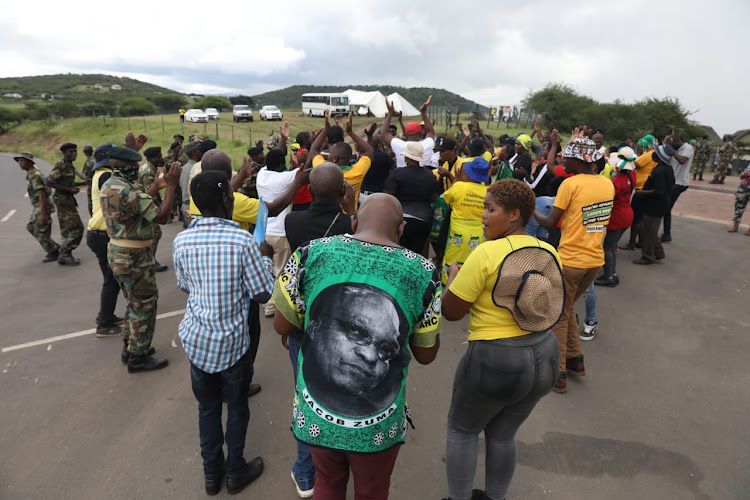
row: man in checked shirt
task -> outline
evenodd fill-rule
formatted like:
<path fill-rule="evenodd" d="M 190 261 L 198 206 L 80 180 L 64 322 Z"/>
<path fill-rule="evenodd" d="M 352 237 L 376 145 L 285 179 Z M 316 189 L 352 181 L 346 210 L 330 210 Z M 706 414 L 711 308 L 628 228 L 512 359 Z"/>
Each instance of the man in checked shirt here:
<path fill-rule="evenodd" d="M 269 300 L 273 289 L 272 247 L 264 242 L 259 246 L 251 234 L 232 221 L 234 197 L 226 172 L 208 171 L 195 177 L 190 184 L 192 199 L 203 216 L 176 237 L 173 244 L 174 267 L 179 289 L 189 293 L 185 315 L 179 326 L 179 335 L 191 365 L 191 380 L 193 392 L 199 403 L 199 430 L 204 468 L 206 494 L 213 495 L 219 493 L 225 473 L 228 493 L 233 494 L 241 491 L 263 473 L 263 460 L 259 456 L 247 464 L 243 456 L 249 418 L 248 389 L 253 373 L 253 366 L 247 320 L 251 299 L 261 303 Z M 222 429 L 222 394 L 226 397 L 228 415 L 226 437 L 228 455 L 225 461 L 222 449 L 225 436 Z"/>

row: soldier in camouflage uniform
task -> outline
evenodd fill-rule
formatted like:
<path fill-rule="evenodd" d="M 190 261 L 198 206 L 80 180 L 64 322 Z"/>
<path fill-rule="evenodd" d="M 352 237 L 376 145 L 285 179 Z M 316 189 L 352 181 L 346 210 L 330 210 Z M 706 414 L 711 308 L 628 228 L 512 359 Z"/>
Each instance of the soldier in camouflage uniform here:
<path fill-rule="evenodd" d="M 140 167 L 138 177 L 137 183 L 145 193 L 148 191 L 154 183 L 158 175 L 158 169 L 165 166 L 165 161 L 162 156 L 161 146 L 147 148 L 144 152 L 147 162 Z M 154 224 L 153 231 L 154 235 L 152 249 L 154 260 L 154 272 L 163 272 L 167 270 L 167 266 L 159 263 L 156 259 L 156 253 L 159 242 L 162 236 L 162 231 L 159 224 Z M 161 198 L 158 192 L 154 195 L 154 201 L 158 207 L 162 202 Z"/>
<path fill-rule="evenodd" d="M 729 231 L 730 232 L 737 232 L 743 215 L 750 199 L 750 164 L 740 176 L 740 183 L 735 194 L 735 207 L 734 211 L 733 224 Z M 744 234 L 750 236 L 750 229 Z"/>
<path fill-rule="evenodd" d="M 126 362 L 130 373 L 163 369 L 169 362 L 165 359 L 152 357 L 151 342 L 154 334 L 158 294 L 153 266 L 154 262 L 152 248 L 154 223 L 165 223 L 168 219 L 171 206 L 182 168 L 178 163 L 174 163 L 164 178 L 166 182 L 166 191 L 163 204 L 158 208 L 151 196 L 141 189 L 137 182 L 139 168 L 137 162 L 141 160 L 141 155 L 132 149 L 115 147 L 107 152 L 113 174 L 102 186 L 100 197 L 102 212 L 110 239 L 107 254 L 109 265 L 127 300 L 127 320 L 125 326 L 127 345 L 121 359 Z M 162 186 L 160 177 L 152 187 L 153 193 Z"/>
<path fill-rule="evenodd" d="M 83 151 L 86 158 L 82 170 L 83 177 L 87 180 L 91 180 L 93 173 L 93 167 L 95 163 L 93 156 L 93 147 L 90 145 L 85 145 Z M 93 214 L 92 205 L 91 188 L 90 184 L 87 188 L 87 194 L 88 210 L 91 217 Z"/>
<path fill-rule="evenodd" d="M 697 143 L 695 146 L 695 163 L 693 176 L 693 180 L 703 181 L 703 173 L 710 155 L 711 149 L 711 144 L 708 140 L 708 136 L 704 135 Z"/>
<path fill-rule="evenodd" d="M 89 182 L 75 182 L 76 171 L 73 164 L 77 156 L 77 146 L 72 143 L 65 143 L 59 148 L 63 155 L 63 160 L 57 162 L 46 180 L 46 185 L 55 189 L 53 199 L 57 208 L 62 240 L 58 263 L 68 265 L 79 265 L 80 261 L 72 256 L 72 250 L 78 247 L 83 237 L 83 225 L 77 207 L 75 196 L 79 191 L 78 186 L 85 185 Z"/>
<path fill-rule="evenodd" d="M 281 137 L 280 135 L 272 132 L 267 140 L 267 147 L 269 151 L 273 149 L 278 149 L 281 142 Z"/>
<path fill-rule="evenodd" d="M 55 211 L 50 188 L 45 185 L 44 178 L 33 161 L 33 155 L 23 152 L 13 158 L 26 173 L 27 187 L 28 196 L 33 208 L 28 224 L 27 229 L 47 253 L 42 262 L 50 262 L 58 259 L 60 246 L 51 239 L 51 213 Z"/>
<path fill-rule="evenodd" d="M 178 138 L 179 134 L 175 134 L 175 142 L 173 142 L 167 154 L 164 158 L 165 162 L 165 173 L 171 165 L 181 157 L 182 142 Z M 173 215 L 177 213 L 181 222 L 184 218 L 180 209 L 182 205 L 182 196 L 181 189 L 176 189 L 172 210 Z"/>
<path fill-rule="evenodd" d="M 718 153 L 719 157 L 719 161 L 717 165 L 716 172 L 713 180 L 709 181 L 710 184 L 724 184 L 724 180 L 727 174 L 727 168 L 732 158 L 734 151 L 734 147 L 730 139 L 730 136 L 725 135 L 723 139 L 724 143 L 719 149 Z"/>

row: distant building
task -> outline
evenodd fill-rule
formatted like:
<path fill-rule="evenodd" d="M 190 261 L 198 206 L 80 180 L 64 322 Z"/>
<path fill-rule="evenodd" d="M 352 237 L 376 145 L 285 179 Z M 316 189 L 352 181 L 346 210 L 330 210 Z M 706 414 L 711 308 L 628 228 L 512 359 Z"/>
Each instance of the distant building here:
<path fill-rule="evenodd" d="M 4 98 L 8 98 L 21 99 L 22 97 L 22 95 L 18 93 L 7 93 L 3 95 Z"/>
<path fill-rule="evenodd" d="M 93 87 L 93 88 L 98 90 L 102 88 L 103 87 L 99 84 L 95 84 Z"/>
<path fill-rule="evenodd" d="M 117 84 L 113 84 L 111 87 L 111 90 L 118 90 L 116 91 L 122 90 L 122 89 L 121 85 Z"/>
<path fill-rule="evenodd" d="M 197 94 L 191 94 L 187 97 L 193 102 L 204 97 L 203 95 Z"/>

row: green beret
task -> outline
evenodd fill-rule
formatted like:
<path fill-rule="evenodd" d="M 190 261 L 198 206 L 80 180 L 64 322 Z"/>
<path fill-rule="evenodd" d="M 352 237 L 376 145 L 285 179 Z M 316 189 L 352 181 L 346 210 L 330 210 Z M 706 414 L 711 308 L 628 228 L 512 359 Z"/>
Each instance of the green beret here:
<path fill-rule="evenodd" d="M 107 156 L 111 161 L 112 159 L 133 162 L 141 161 L 142 157 L 138 152 L 128 148 L 120 147 L 114 147 L 107 152 Z"/>
<path fill-rule="evenodd" d="M 183 146 L 182 151 L 184 154 L 189 155 L 191 152 L 199 150 L 201 143 L 196 141 L 192 141 L 194 142 L 189 142 L 185 145 Z"/>
<path fill-rule="evenodd" d="M 64 143 L 59 148 L 61 152 L 65 152 L 65 151 L 73 149 L 77 149 L 77 145 L 73 143 Z"/>

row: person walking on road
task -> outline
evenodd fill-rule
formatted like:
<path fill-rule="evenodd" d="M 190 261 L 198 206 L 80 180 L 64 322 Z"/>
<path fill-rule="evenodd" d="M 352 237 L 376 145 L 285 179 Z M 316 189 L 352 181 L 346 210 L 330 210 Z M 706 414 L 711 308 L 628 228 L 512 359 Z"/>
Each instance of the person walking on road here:
<path fill-rule="evenodd" d="M 108 250 L 109 265 L 127 300 L 127 309 L 125 330 L 128 344 L 122 355 L 122 360 L 127 363 L 129 373 L 156 370 L 166 367 L 168 360 L 152 357 L 153 351 L 151 345 L 155 327 L 158 292 L 153 266 L 154 262 L 152 247 L 153 239 L 153 223 L 164 223 L 168 220 L 175 191 L 183 167 L 175 162 L 165 177 L 166 191 L 164 202 L 158 207 L 153 199 L 136 184 L 141 156 L 136 150 L 125 147 L 114 147 L 107 153 L 113 172 L 111 178 L 104 183 L 100 196 L 102 212 L 110 239 Z M 132 139 L 125 142 L 138 148 L 136 140 Z M 159 182 L 152 186 L 156 190 L 164 186 Z"/>
<path fill-rule="evenodd" d="M 139 168 L 138 183 L 144 192 L 149 190 L 158 176 L 158 169 L 165 166 L 165 162 L 162 156 L 162 151 L 160 146 L 148 147 L 144 152 L 147 162 Z M 154 235 L 152 250 L 154 257 L 154 272 L 163 272 L 167 270 L 167 266 L 159 263 L 156 259 L 156 253 L 159 242 L 162 236 L 162 231 L 159 224 L 155 224 L 153 229 Z M 161 197 L 157 191 L 154 195 L 154 201 L 158 207 L 162 202 Z"/>
<path fill-rule="evenodd" d="M 60 247 L 51 237 L 51 229 L 52 225 L 51 214 L 56 210 L 51 198 L 51 188 L 44 183 L 44 178 L 34 163 L 32 154 L 23 151 L 13 158 L 26 173 L 27 189 L 28 196 L 33 208 L 28 224 L 27 229 L 47 253 L 42 262 L 52 262 L 59 258 Z"/>
<path fill-rule="evenodd" d="M 735 194 L 735 207 L 734 211 L 733 224 L 728 232 L 732 233 L 738 231 L 741 220 L 748 203 L 750 200 L 750 164 L 743 172 L 740 177 L 740 183 Z M 750 229 L 744 234 L 750 236 Z"/>
<path fill-rule="evenodd" d="M 86 157 L 82 171 L 84 178 L 90 181 L 92 177 L 93 169 L 95 162 L 93 155 L 94 151 L 91 145 L 88 144 L 84 146 L 83 152 Z M 87 192 L 87 202 L 89 215 L 92 216 L 93 214 L 92 199 L 91 186 L 90 183 L 86 190 Z"/>
<path fill-rule="evenodd" d="M 72 251 L 79 246 L 83 236 L 83 225 L 78 210 L 75 196 L 80 190 L 78 186 L 87 185 L 88 181 L 75 182 L 76 171 L 73 163 L 77 157 L 77 145 L 72 143 L 65 143 L 59 148 L 63 155 L 63 159 L 57 162 L 46 180 L 46 185 L 55 189 L 53 199 L 57 209 L 62 241 L 58 261 L 62 265 L 80 265 L 80 260 L 72 257 Z"/>

